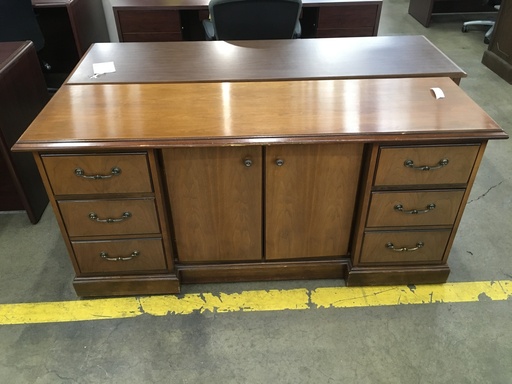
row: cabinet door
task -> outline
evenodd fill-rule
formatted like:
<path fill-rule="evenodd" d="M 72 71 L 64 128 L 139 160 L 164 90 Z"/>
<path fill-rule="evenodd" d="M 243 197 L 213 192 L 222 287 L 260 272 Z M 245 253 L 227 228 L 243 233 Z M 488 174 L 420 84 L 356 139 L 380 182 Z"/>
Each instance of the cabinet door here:
<path fill-rule="evenodd" d="M 320 145 L 303 145 L 269 146 L 266 151 L 266 227 L 266 260 L 281 259 L 323 257 L 347 255 L 361 165 L 363 145 L 359 144 L 322 144 Z"/>
<path fill-rule="evenodd" d="M 221 147 L 219 148 L 176 148 L 164 150 L 163 155 L 167 184 L 169 191 L 171 211 L 174 227 L 178 259 L 180 263 L 260 260 L 262 253 L 262 147 Z"/>

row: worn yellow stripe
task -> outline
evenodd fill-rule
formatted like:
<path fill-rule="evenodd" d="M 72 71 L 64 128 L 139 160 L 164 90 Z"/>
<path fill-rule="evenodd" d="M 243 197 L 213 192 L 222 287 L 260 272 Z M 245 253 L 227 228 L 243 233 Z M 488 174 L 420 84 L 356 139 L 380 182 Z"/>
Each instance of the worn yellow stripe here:
<path fill-rule="evenodd" d="M 311 290 L 305 289 L 244 291 L 240 293 L 227 294 L 223 293 L 215 294 L 208 293 L 200 294 L 170 295 L 83 300 L 60 302 L 6 304 L 0 305 L 0 325 L 81 321 L 136 317 L 145 314 L 156 316 L 177 315 L 185 315 L 197 312 L 201 313 L 206 311 L 215 312 L 302 310 L 318 308 L 340 308 L 418 304 L 475 302 L 485 300 L 497 301 L 510 299 L 512 295 L 512 280 L 495 281 L 450 283 L 437 285 L 366 287 L 328 287 Z"/>

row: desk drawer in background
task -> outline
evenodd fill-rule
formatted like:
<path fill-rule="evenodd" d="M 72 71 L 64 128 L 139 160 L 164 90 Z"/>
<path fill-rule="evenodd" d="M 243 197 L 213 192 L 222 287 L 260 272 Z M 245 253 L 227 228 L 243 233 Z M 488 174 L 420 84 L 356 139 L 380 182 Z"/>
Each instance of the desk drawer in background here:
<path fill-rule="evenodd" d="M 463 185 L 467 184 L 479 150 L 479 145 L 463 145 L 459 146 L 417 146 L 411 147 L 382 147 L 380 151 L 374 185 L 380 186 L 438 185 L 445 184 L 456 184 Z"/>
<path fill-rule="evenodd" d="M 152 187 L 146 153 L 135 154 L 89 155 L 66 156 L 62 155 L 43 155 L 42 160 L 54 194 L 58 195 L 79 194 L 133 193 L 152 193 Z"/>

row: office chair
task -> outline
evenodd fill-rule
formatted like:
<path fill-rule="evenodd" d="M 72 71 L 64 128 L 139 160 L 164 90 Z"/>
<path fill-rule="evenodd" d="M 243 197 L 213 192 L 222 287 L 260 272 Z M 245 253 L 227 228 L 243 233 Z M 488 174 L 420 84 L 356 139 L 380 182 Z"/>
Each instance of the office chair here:
<path fill-rule="evenodd" d="M 495 21 L 489 20 L 475 20 L 471 21 L 464 22 L 462 28 L 462 32 L 468 32 L 468 27 L 473 26 L 484 26 L 489 27 L 484 37 L 484 43 L 489 44 L 492 35 L 494 30 Z M 500 6 L 501 0 L 490 0 L 488 3 L 489 5 L 494 6 L 495 9 L 499 10 Z"/>
<path fill-rule="evenodd" d="M 204 20 L 203 24 L 207 40 L 224 40 L 287 39 L 300 37 L 301 33 L 299 18 L 302 6 L 302 0 L 211 0 L 209 4 L 210 20 Z"/>

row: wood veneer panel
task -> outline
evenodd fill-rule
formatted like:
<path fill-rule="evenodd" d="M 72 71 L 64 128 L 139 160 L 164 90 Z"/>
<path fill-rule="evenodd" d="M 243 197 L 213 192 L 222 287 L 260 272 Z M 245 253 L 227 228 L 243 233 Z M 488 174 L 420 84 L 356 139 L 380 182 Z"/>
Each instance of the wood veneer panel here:
<path fill-rule="evenodd" d="M 271 146 L 266 149 L 266 238 L 266 259 L 304 258 L 347 255 L 362 157 L 363 144 L 329 144 L 324 145 L 303 145 Z M 283 162 L 282 166 L 277 165 L 278 160 Z"/>
<path fill-rule="evenodd" d="M 213 148 L 180 148 L 163 150 L 163 158 L 175 233 L 177 256 L 180 263 L 206 261 L 261 260 L 262 252 L 262 147 L 215 147 Z M 245 166 L 244 160 L 252 160 L 252 166 Z"/>

